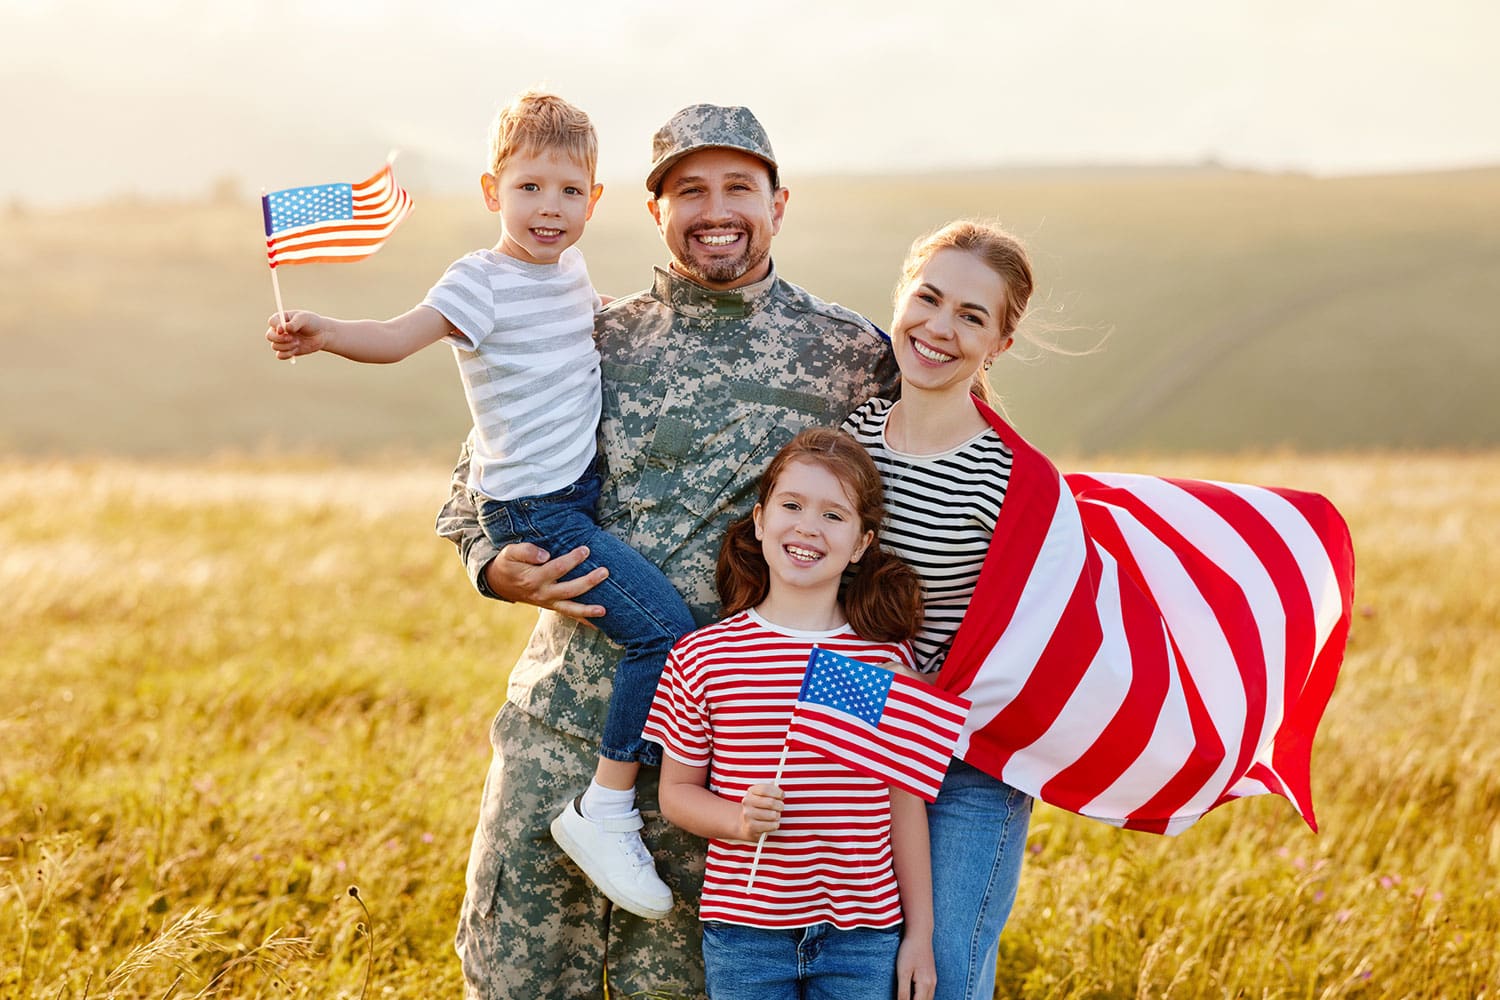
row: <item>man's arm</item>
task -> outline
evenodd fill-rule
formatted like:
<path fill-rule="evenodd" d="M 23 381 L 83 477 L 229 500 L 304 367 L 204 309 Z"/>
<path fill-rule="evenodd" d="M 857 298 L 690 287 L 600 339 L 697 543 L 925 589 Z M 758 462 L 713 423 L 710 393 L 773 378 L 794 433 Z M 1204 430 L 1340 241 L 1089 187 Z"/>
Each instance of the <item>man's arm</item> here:
<path fill-rule="evenodd" d="M 528 543 L 516 543 L 497 550 L 482 530 L 467 483 L 472 450 L 472 433 L 464 442 L 450 482 L 450 496 L 437 515 L 435 531 L 456 545 L 472 584 L 481 595 L 496 599 L 530 604 L 583 620 L 604 615 L 602 606 L 580 604 L 573 600 L 607 578 L 608 570 L 602 566 L 574 580 L 561 581 L 588 556 L 588 549 L 582 546 L 553 560 L 546 551 Z"/>

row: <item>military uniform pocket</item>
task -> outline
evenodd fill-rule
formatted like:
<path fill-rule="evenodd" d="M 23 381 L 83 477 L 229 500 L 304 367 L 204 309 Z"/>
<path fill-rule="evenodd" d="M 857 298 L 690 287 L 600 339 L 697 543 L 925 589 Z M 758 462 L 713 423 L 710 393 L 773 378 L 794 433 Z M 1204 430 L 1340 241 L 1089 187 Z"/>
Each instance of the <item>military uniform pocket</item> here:
<path fill-rule="evenodd" d="M 646 494 L 670 498 L 697 521 L 704 521 L 749 505 L 759 475 L 772 456 L 802 429 L 831 423 L 830 403 L 814 395 L 746 381 L 726 381 L 714 389 L 683 400 L 674 399 L 663 412 L 648 450 L 641 486 Z"/>

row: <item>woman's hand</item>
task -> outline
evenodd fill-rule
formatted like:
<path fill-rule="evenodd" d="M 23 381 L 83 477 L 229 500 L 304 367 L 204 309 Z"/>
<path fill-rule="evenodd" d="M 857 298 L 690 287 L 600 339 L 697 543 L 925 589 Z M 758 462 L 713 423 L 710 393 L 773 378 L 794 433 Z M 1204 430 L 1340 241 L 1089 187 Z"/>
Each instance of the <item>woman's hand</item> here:
<path fill-rule="evenodd" d="M 880 662 L 878 665 L 892 672 L 929 685 L 935 680 L 936 674 L 931 675 L 919 673 L 898 660 L 888 660 Z"/>
<path fill-rule="evenodd" d="M 780 787 L 770 784 L 757 784 L 749 787 L 741 803 L 740 816 L 740 835 L 737 839 L 744 841 L 755 841 L 763 834 L 772 832 L 779 828 L 784 804 L 784 793 Z"/>

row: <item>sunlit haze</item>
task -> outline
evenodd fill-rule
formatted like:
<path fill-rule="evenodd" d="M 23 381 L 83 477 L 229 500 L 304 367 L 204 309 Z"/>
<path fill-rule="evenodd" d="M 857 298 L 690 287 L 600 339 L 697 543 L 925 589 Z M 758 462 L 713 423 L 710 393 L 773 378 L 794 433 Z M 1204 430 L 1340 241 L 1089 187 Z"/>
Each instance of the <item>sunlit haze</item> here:
<path fill-rule="evenodd" d="M 1064 164 L 1217 162 L 1232 166 L 1329 174 L 1455 167 L 1500 162 L 1500 61 L 1493 57 L 1500 7 L 1480 0 L 1331 2 L 1150 0 L 1136 4 L 762 0 L 737 5 L 590 0 L 551 4 L 342 2 L 153 2 L 125 5 L 88 0 L 0 0 L 0 82 L 6 95 L 0 197 L 32 204 L 92 201 L 121 193 L 194 197 L 225 181 L 250 189 L 355 177 L 399 147 L 404 180 L 418 190 L 469 190 L 481 168 L 486 125 L 499 104 L 524 86 L 543 84 L 590 111 L 602 135 L 601 178 L 640 184 L 651 132 L 677 108 L 696 101 L 749 104 L 767 125 L 787 174 Z"/>

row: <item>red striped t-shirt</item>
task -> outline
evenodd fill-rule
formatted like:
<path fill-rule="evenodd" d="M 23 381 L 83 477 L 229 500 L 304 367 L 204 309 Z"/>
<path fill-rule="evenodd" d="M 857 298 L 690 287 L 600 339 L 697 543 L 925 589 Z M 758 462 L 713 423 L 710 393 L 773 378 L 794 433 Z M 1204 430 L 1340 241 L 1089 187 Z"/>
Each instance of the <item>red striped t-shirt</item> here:
<path fill-rule="evenodd" d="M 840 928 L 896 926 L 902 919 L 891 855 L 889 792 L 885 784 L 808 751 L 790 751 L 779 784 L 785 794 L 781 827 L 766 838 L 752 892 L 745 891 L 756 843 L 710 840 L 699 918 L 757 927 L 800 927 L 826 921 Z M 913 659 L 906 643 L 878 643 L 861 639 L 846 626 L 827 632 L 804 632 L 781 628 L 748 609 L 689 635 L 676 644 L 665 666 L 644 731 L 645 737 L 661 743 L 671 757 L 688 765 L 709 768 L 708 788 L 738 805 L 750 785 L 773 781 L 811 649 L 815 645 L 873 664 L 894 660 L 910 665 Z"/>

